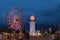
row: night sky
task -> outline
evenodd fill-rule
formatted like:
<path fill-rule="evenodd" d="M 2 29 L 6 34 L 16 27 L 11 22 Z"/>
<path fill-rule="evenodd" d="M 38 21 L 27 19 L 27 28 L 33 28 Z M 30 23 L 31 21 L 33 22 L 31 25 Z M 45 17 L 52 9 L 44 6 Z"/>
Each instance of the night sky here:
<path fill-rule="evenodd" d="M 57 28 L 56 26 L 60 24 L 60 0 L 0 0 L 0 28 L 3 28 L 1 29 L 6 28 L 7 28 L 6 25 L 7 24 L 6 21 L 6 17 L 7 13 L 10 8 L 15 7 L 19 8 L 22 12 L 23 13 L 24 13 L 26 20 L 25 27 L 24 25 L 25 29 L 26 29 L 30 28 L 29 27 L 28 23 L 29 25 L 29 17 L 32 15 L 34 15 L 36 18 L 35 22 L 36 20 L 36 28 L 39 29 L 47 29 L 48 27 Z"/>

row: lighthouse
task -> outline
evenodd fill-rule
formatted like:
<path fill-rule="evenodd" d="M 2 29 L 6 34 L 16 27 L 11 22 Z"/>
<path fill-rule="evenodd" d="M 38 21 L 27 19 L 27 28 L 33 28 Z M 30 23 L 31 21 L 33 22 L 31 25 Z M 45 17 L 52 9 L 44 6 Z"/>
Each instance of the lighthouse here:
<path fill-rule="evenodd" d="M 34 22 L 35 18 L 34 16 L 30 16 L 30 33 L 29 31 L 30 36 L 34 36 L 35 34 L 35 20 Z"/>

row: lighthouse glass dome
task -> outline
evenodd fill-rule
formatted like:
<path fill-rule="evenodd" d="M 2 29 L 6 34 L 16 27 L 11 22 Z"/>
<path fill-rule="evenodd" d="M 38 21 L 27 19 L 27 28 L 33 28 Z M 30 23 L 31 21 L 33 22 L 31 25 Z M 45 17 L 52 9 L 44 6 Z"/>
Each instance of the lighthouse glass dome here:
<path fill-rule="evenodd" d="M 35 20 L 35 17 L 34 16 L 30 16 L 30 20 L 33 21 Z"/>
<path fill-rule="evenodd" d="M 19 8 L 13 7 L 14 8 L 10 8 L 7 14 L 7 23 L 9 27 L 9 28 L 17 30 L 24 26 L 25 19 L 24 15 L 20 10 Z"/>

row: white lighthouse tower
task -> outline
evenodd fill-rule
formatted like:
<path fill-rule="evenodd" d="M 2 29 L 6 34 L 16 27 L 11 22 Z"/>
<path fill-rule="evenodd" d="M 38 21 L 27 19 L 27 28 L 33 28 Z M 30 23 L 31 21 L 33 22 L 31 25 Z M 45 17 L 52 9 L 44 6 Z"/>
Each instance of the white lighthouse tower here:
<path fill-rule="evenodd" d="M 35 18 L 34 16 L 30 16 L 30 33 L 29 31 L 30 36 L 34 36 L 35 34 L 35 20 L 34 22 Z"/>

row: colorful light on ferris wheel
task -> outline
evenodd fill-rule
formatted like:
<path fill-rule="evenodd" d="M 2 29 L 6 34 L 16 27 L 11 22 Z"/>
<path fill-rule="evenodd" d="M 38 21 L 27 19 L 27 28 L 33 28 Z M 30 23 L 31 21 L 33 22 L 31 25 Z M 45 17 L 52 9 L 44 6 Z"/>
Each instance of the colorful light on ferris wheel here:
<path fill-rule="evenodd" d="M 13 8 L 12 8 L 8 11 L 7 18 L 7 23 L 10 29 L 11 28 L 12 28 L 16 30 L 20 29 L 23 25 L 24 27 L 25 19 L 25 18 L 23 14 L 20 10 L 21 9 L 19 9 L 15 7 Z"/>

